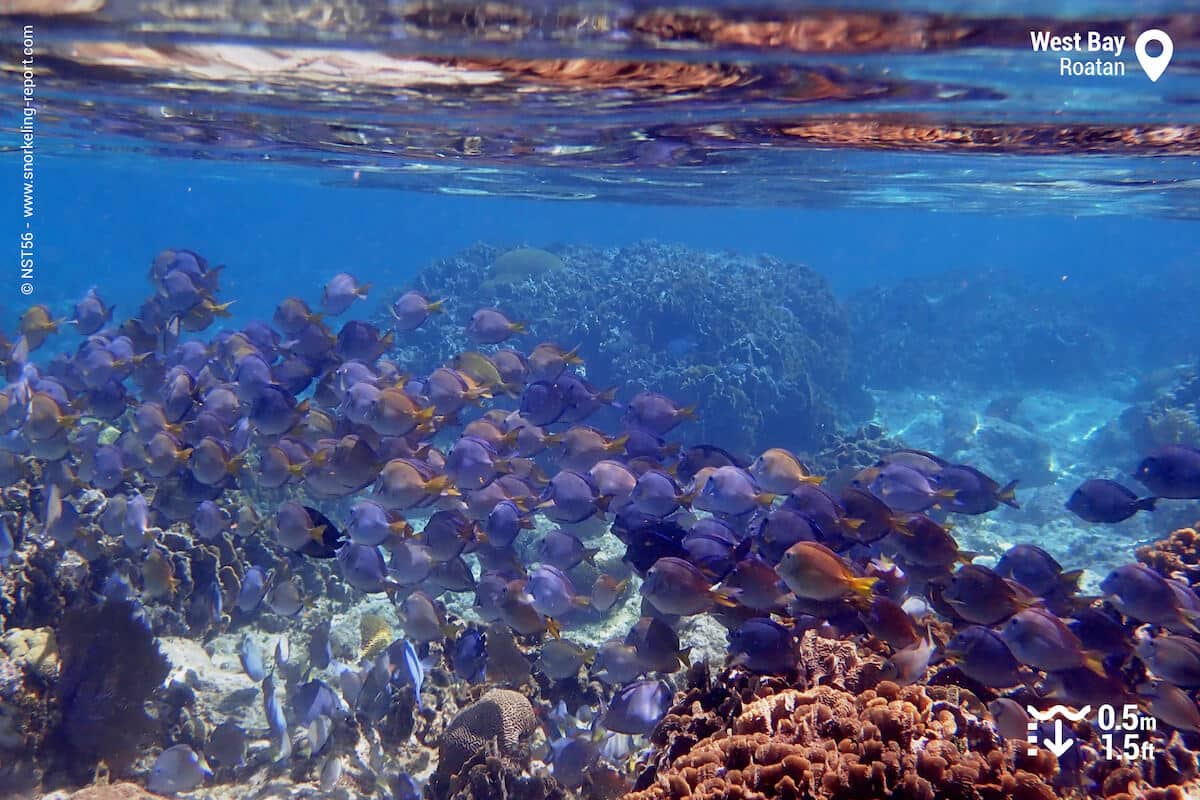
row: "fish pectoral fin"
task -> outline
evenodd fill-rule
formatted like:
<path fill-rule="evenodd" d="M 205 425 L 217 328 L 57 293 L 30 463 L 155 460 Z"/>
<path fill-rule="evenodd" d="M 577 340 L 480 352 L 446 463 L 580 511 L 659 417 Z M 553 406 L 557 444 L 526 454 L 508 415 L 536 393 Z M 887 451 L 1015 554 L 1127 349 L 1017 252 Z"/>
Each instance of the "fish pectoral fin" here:
<path fill-rule="evenodd" d="M 854 577 L 848 579 L 847 584 L 849 589 L 854 593 L 865 598 L 870 598 L 873 594 L 873 588 L 879 579 L 876 577 Z"/>
<path fill-rule="evenodd" d="M 716 605 L 728 608 L 736 608 L 739 604 L 733 595 L 729 590 L 721 589 L 714 589 L 709 592 L 710 597 Z"/>

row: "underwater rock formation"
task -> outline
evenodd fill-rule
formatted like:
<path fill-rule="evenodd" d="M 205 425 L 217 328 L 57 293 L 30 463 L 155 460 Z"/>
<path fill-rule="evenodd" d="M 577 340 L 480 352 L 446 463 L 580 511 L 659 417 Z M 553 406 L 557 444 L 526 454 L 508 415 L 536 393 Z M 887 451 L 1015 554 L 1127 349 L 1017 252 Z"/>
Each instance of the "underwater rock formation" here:
<path fill-rule="evenodd" d="M 842 400 L 862 404 L 849 379 L 850 336 L 846 313 L 821 276 L 806 267 L 767 256 L 754 259 L 726 253 L 710 253 L 654 242 L 644 242 L 627 247 L 602 250 L 579 246 L 551 247 L 553 252 L 523 248 L 506 251 L 483 243 L 426 267 L 416 278 L 415 287 L 432 299 L 454 298 L 447 310 L 455 323 L 429 326 L 405 336 L 399 360 L 415 369 L 431 369 L 470 346 L 461 333 L 467 318 L 478 307 L 501 306 L 512 319 L 526 321 L 530 331 L 519 347 L 549 340 L 580 349 L 588 381 L 601 388 L 617 385 L 625 396 L 645 387 L 698 405 L 698 419 L 692 430 L 696 441 L 716 441 L 749 452 L 771 444 L 811 450 L 831 429 Z M 389 325 L 391 315 L 384 309 L 378 322 Z"/>

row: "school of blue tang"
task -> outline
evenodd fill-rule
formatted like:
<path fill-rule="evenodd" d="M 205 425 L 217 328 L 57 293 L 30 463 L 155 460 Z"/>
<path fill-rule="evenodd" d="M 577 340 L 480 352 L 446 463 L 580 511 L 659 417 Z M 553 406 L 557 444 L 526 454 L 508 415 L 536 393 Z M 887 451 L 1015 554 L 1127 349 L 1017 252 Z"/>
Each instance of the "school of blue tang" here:
<path fill-rule="evenodd" d="M 285 765 L 302 730 L 323 789 L 337 785 L 344 768 L 329 734 L 335 721 L 377 726 L 400 704 L 409 715 L 430 714 L 428 677 L 435 668 L 466 684 L 512 684 L 534 671 L 545 684 L 592 682 L 601 690 L 571 707 L 533 697 L 552 775 L 568 789 L 603 775 L 623 791 L 644 740 L 670 707 L 675 688 L 669 677 L 690 660 L 676 632 L 680 619 L 708 614 L 728 631 L 728 667 L 784 677 L 796 668 L 798 637 L 811 628 L 833 637 L 874 637 L 886 646 L 885 676 L 901 686 L 923 681 L 932 667 L 951 664 L 974 685 L 993 690 L 992 710 L 1005 736 L 1023 737 L 1027 718 L 1009 690 L 1072 705 L 1130 700 L 1174 730 L 1200 733 L 1200 714 L 1191 693 L 1200 687 L 1200 599 L 1189 585 L 1132 562 L 1103 578 L 1100 598 L 1079 594 L 1080 571 L 1068 571 L 1036 544 L 1015 545 L 989 568 L 956 544 L 949 520 L 1017 503 L 1014 481 L 915 450 L 897 450 L 856 474 L 824 480 L 786 449 L 744 455 L 685 439 L 693 408 L 650 390 L 624 394 L 588 383 L 584 353 L 545 341 L 495 307 L 476 310 L 465 333 L 479 345 L 429 374 L 413 375 L 388 358 L 394 342 L 418 327 L 442 323 L 446 299 L 405 292 L 391 305 L 392 331 L 360 321 L 333 322 L 371 291 L 347 273 L 332 277 L 312 304 L 295 296 L 280 301 L 273 318 L 228 329 L 218 269 L 189 250 L 164 250 L 148 272 L 152 293 L 141 307 L 119 316 L 94 289 L 68 313 L 33 305 L 2 345 L 7 382 L 0 396 L 0 483 L 38 479 L 37 527 L 0 526 L 0 556 L 11 570 L 30 541 L 92 559 L 117 550 L 138 568 L 98 587 L 96 603 L 183 603 L 208 631 L 236 629 L 266 614 L 306 619 L 312 639 L 303 676 L 296 674 L 286 634 L 269 654 L 248 635 L 237 652 L 244 673 L 259 686 L 274 761 Z M 328 620 L 312 619 L 312 601 L 288 565 L 318 561 L 355 593 L 387 595 L 404 633 L 359 661 L 331 657 Z M 1087 481 L 1067 508 L 1089 522 L 1117 522 L 1167 499 L 1200 498 L 1200 451 L 1171 445 L 1146 455 L 1133 477 L 1149 490 L 1145 498 L 1108 479 Z M 226 541 L 242 561 L 236 592 L 214 580 L 181 599 L 174 564 L 158 540 L 172 526 L 203 542 Z M 153 792 L 187 792 L 212 780 L 211 753 L 183 744 L 159 741 L 160 752 L 144 780 Z M 572 639 L 573 628 L 594 623 L 639 591 L 642 615 L 623 635 L 589 646 Z M 241 760 L 248 732 L 226 722 L 207 738 L 222 763 Z M 415 797 L 423 788 L 405 774 L 379 777 L 394 797 Z M 90 490 L 105 498 L 97 527 L 80 524 L 82 496 Z M 596 567 L 597 542 L 611 534 L 624 546 L 620 562 Z M 288 498 L 264 509 L 245 502 L 249 490 L 286 490 Z M 445 598 L 473 594 L 471 620 L 447 613 Z"/>

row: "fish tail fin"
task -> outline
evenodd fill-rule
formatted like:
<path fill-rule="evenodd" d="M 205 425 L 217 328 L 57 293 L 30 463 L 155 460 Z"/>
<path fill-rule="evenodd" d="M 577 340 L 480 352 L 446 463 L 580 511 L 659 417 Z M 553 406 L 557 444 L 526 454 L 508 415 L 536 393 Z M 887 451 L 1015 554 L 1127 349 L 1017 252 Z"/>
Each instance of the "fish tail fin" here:
<path fill-rule="evenodd" d="M 841 521 L 842 526 L 852 531 L 856 531 L 864 524 L 865 520 L 857 518 L 843 518 Z"/>
<path fill-rule="evenodd" d="M 1059 579 L 1060 584 L 1066 589 L 1072 592 L 1078 591 L 1080 581 L 1085 571 L 1084 569 L 1077 569 L 1064 572 L 1060 574 Z"/>
<path fill-rule="evenodd" d="M 572 604 L 580 608 L 586 608 L 591 606 L 590 600 L 587 596 L 581 595 L 576 595 L 572 600 Z"/>
<path fill-rule="evenodd" d="M 604 448 L 605 452 L 611 454 L 617 454 L 623 451 L 629 439 L 629 434 L 623 434 L 609 441 Z"/>
<path fill-rule="evenodd" d="M 1134 506 L 1135 510 L 1154 511 L 1157 502 L 1160 498 L 1156 496 L 1147 497 L 1139 499 L 1135 502 Z"/>
<path fill-rule="evenodd" d="M 865 598 L 870 598 L 873 594 L 873 588 L 879 579 L 876 577 L 853 577 L 848 580 L 848 588 L 855 594 Z"/>
<path fill-rule="evenodd" d="M 1089 651 L 1084 653 L 1085 659 L 1084 663 L 1087 668 L 1101 677 L 1108 677 L 1101 655 L 1094 652 Z"/>
<path fill-rule="evenodd" d="M 569 351 L 563 353 L 562 358 L 565 363 L 569 365 L 581 365 L 584 363 L 584 359 L 578 355 L 579 345 L 577 345 Z"/>
<path fill-rule="evenodd" d="M 508 327 L 510 332 L 516 334 L 524 334 L 528 332 L 527 323 L 523 321 L 511 322 Z"/>
<path fill-rule="evenodd" d="M 801 478 L 801 482 L 815 485 L 819 485 L 825 482 L 825 476 L 817 475 L 806 475 Z"/>
<path fill-rule="evenodd" d="M 440 299 L 438 300 L 426 303 L 425 308 L 426 312 L 431 314 L 444 313 L 445 299 Z"/>
<path fill-rule="evenodd" d="M 603 495 L 596 498 L 595 503 L 598 509 L 602 514 L 607 512 L 614 496 L 610 495 Z"/>
<path fill-rule="evenodd" d="M 228 474 L 232 475 L 236 475 L 246 467 L 246 458 L 245 454 L 237 454 L 228 459 L 226 467 Z"/>
<path fill-rule="evenodd" d="M 322 524 L 312 527 L 309 531 L 309 538 L 318 544 L 323 543 L 323 539 L 327 526 Z"/>
<path fill-rule="evenodd" d="M 561 625 L 555 620 L 553 618 L 547 617 L 546 622 L 547 631 L 552 638 L 557 639 L 561 639 Z"/>
<path fill-rule="evenodd" d="M 676 497 L 677 502 L 681 505 L 690 507 L 699 495 L 699 491 L 694 490 L 686 492 Z"/>
<path fill-rule="evenodd" d="M 176 454 L 176 459 L 178 463 L 183 464 L 187 462 L 191 457 L 193 450 L 192 448 L 180 448 Z"/>
<path fill-rule="evenodd" d="M 758 505 L 765 507 L 770 507 L 777 498 L 777 495 L 772 493 L 760 492 L 755 496 L 755 500 Z"/>
<path fill-rule="evenodd" d="M 959 550 L 957 556 L 957 561 L 963 564 L 971 564 L 974 558 L 980 555 L 978 552 L 969 550 Z"/>
<path fill-rule="evenodd" d="M 944 489 L 941 489 L 934 492 L 934 496 L 941 499 L 952 500 L 956 498 L 959 492 L 959 490 L 955 488 L 948 488 Z"/>
<path fill-rule="evenodd" d="M 355 293 L 360 298 L 366 298 L 373 287 L 373 283 L 368 282 L 359 286 Z"/>
<path fill-rule="evenodd" d="M 709 592 L 710 597 L 716 605 L 728 608 L 736 608 L 739 604 L 734 595 L 733 591 L 725 589 L 714 589 Z"/>
<path fill-rule="evenodd" d="M 389 350 L 394 346 L 395 340 L 395 332 L 390 330 L 380 338 L 380 344 L 384 346 L 385 350 Z"/>
<path fill-rule="evenodd" d="M 678 410 L 676 415 L 681 418 L 691 420 L 697 419 L 697 404 L 693 403 L 683 407 Z"/>
<path fill-rule="evenodd" d="M 618 390 L 618 386 L 612 386 L 602 391 L 596 395 L 596 399 L 603 404 L 611 406 L 616 404 L 616 398 Z"/>
<path fill-rule="evenodd" d="M 583 560 L 591 566 L 595 567 L 595 556 L 600 552 L 600 548 L 588 548 L 584 550 Z"/>
<path fill-rule="evenodd" d="M 664 445 L 662 449 L 664 455 L 672 457 L 677 456 L 681 451 L 682 447 L 680 443 L 676 442 L 671 442 Z"/>
<path fill-rule="evenodd" d="M 420 409 L 416 412 L 415 416 L 419 423 L 428 423 L 432 421 L 435 414 L 435 410 L 433 406 L 428 406 Z"/>
<path fill-rule="evenodd" d="M 690 668 L 691 664 L 691 659 L 690 655 L 692 647 L 690 646 L 679 650 L 676 654 L 676 656 L 683 665 Z"/>
<path fill-rule="evenodd" d="M 1013 508 L 1019 509 L 1020 507 L 1015 497 L 1015 489 L 1019 480 L 1012 480 L 998 491 L 996 495 L 997 500 Z"/>

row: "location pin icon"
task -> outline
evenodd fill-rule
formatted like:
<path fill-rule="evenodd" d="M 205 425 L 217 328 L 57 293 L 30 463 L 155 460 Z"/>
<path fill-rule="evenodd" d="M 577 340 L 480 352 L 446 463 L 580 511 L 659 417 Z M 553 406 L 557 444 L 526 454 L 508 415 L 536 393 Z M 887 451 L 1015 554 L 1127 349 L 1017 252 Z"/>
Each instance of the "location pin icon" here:
<path fill-rule="evenodd" d="M 1156 82 L 1161 76 L 1169 64 L 1173 55 L 1173 42 L 1167 33 L 1159 29 L 1151 29 L 1143 32 L 1138 38 L 1135 45 L 1135 53 L 1142 68 L 1152 82 Z M 1158 56 L 1150 56 L 1147 52 L 1147 45 L 1151 42 L 1157 42 L 1161 45 L 1162 51 Z"/>

